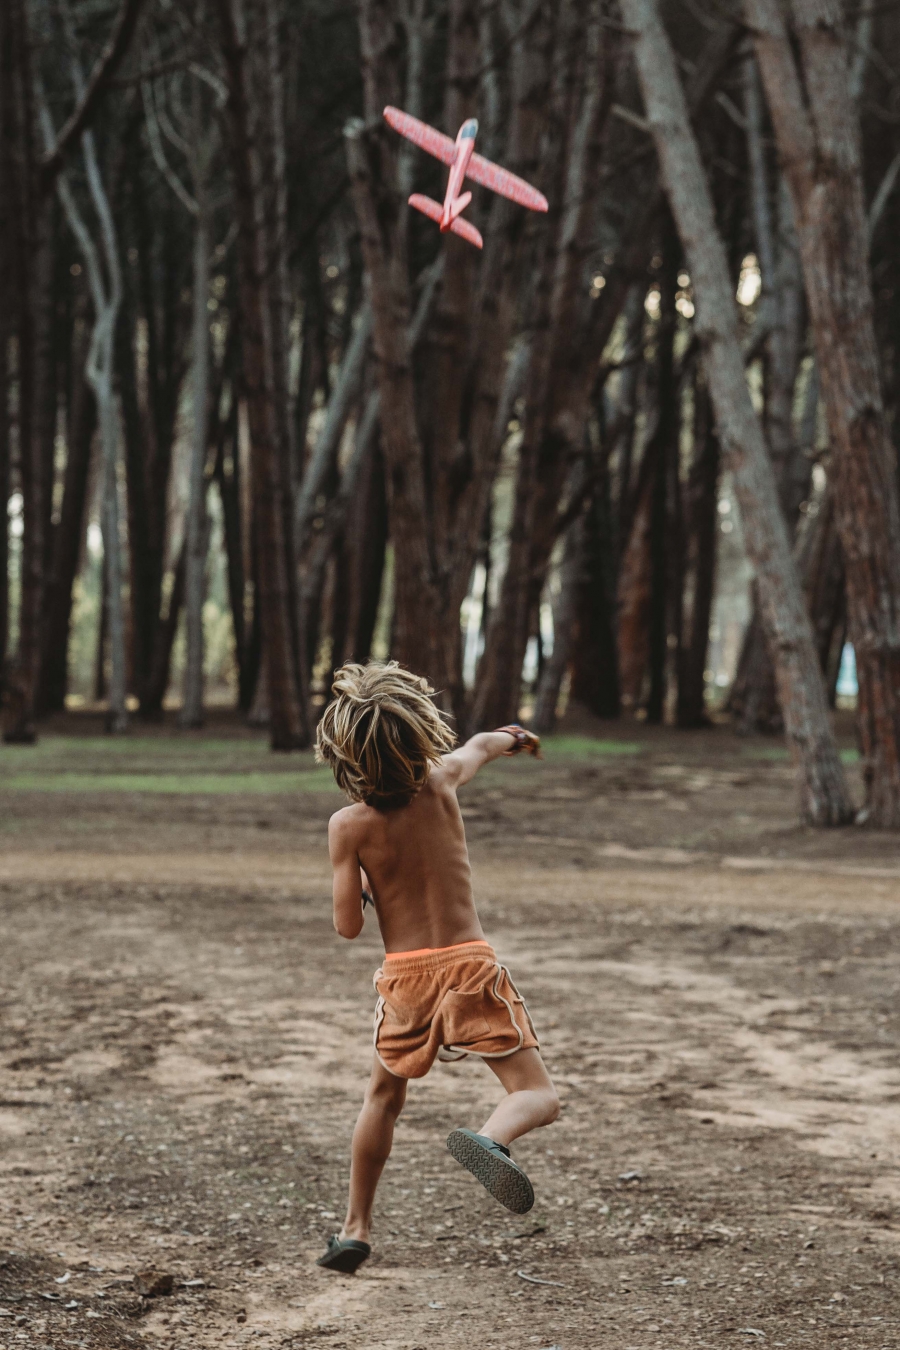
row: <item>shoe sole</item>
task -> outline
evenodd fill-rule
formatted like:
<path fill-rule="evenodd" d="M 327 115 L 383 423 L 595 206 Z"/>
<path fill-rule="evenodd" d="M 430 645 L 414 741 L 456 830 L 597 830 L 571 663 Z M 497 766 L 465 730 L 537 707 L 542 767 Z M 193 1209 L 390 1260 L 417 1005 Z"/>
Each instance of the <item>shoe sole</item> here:
<path fill-rule="evenodd" d="M 346 1248 L 333 1251 L 328 1251 L 316 1261 L 317 1266 L 343 1274 L 354 1274 L 359 1267 L 369 1258 L 371 1252 L 363 1252 L 356 1248 Z"/>
<path fill-rule="evenodd" d="M 447 1139 L 447 1146 L 452 1156 L 475 1177 L 496 1200 L 512 1212 L 523 1215 L 534 1206 L 534 1191 L 526 1174 L 510 1160 L 487 1149 L 471 1136 L 460 1130 L 454 1130 Z"/>

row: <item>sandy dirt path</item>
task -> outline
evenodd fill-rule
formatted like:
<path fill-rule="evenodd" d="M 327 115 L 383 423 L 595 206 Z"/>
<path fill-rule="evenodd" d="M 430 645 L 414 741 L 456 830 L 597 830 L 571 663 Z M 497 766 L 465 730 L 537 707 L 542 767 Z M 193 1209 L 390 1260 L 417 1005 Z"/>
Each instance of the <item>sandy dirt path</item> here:
<path fill-rule="evenodd" d="M 343 945 L 330 930 L 323 850 L 109 852 L 12 846 L 1 853 L 3 1029 L 0 1112 L 4 1204 L 0 1218 L 0 1346 L 317 1346 L 351 1350 L 531 1350 L 637 1350 L 738 1345 L 900 1347 L 896 1278 L 900 1267 L 900 1074 L 896 1061 L 897 889 L 884 858 L 771 863 L 729 854 L 696 862 L 598 858 L 593 866 L 514 867 L 486 843 L 473 849 L 483 919 L 528 999 L 565 1106 L 561 1122 L 517 1147 L 539 1194 L 534 1212 L 519 1220 L 499 1209 L 447 1156 L 442 1139 L 453 1125 L 478 1122 L 494 1098 L 493 1078 L 479 1065 L 444 1066 L 413 1087 L 379 1202 L 377 1257 L 352 1280 L 325 1274 L 311 1264 L 342 1208 L 348 1140 L 368 1066 L 376 935 Z M 174 1277 L 173 1295 L 141 1299 L 132 1278 L 147 1269 Z"/>

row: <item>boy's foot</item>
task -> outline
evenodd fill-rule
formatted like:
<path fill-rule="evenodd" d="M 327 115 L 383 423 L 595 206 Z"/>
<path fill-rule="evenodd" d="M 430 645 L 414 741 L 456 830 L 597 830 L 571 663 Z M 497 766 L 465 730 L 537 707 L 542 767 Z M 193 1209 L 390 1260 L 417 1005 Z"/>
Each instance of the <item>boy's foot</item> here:
<path fill-rule="evenodd" d="M 352 1239 L 342 1239 L 334 1234 L 329 1240 L 327 1250 L 317 1261 L 317 1265 L 340 1273 L 353 1274 L 371 1254 L 371 1246 L 367 1243 Z"/>
<path fill-rule="evenodd" d="M 456 1129 L 448 1136 L 447 1146 L 453 1157 L 476 1177 L 492 1196 L 512 1212 L 522 1214 L 528 1212 L 534 1204 L 533 1188 L 525 1172 L 511 1159 L 508 1148 L 485 1136 L 466 1129 Z"/>

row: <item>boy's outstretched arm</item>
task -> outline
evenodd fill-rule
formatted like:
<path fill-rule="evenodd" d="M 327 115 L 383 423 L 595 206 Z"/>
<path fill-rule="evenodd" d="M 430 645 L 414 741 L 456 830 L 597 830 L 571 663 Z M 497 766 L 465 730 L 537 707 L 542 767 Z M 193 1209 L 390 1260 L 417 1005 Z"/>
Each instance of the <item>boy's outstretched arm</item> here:
<path fill-rule="evenodd" d="M 483 766 L 497 758 L 523 749 L 532 754 L 536 754 L 540 746 L 539 737 L 518 727 L 515 732 L 504 730 L 476 734 L 461 746 L 443 758 L 443 765 L 451 771 L 456 785 L 460 786 L 470 781 Z"/>
<path fill-rule="evenodd" d="M 354 939 L 362 930 L 364 921 L 363 910 L 363 883 L 361 869 L 353 838 L 353 832 L 341 811 L 330 818 L 328 835 L 330 856 L 333 869 L 333 924 L 338 934 L 347 939 Z"/>

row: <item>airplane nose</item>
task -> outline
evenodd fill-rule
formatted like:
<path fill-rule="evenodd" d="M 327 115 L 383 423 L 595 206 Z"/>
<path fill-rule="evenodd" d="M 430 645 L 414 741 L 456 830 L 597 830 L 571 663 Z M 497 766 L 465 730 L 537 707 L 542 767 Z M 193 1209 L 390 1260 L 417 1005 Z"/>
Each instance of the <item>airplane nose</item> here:
<path fill-rule="evenodd" d="M 477 135 L 479 124 L 477 119 L 471 118 L 464 123 L 462 130 L 462 137 L 468 139 L 474 139 Z"/>

